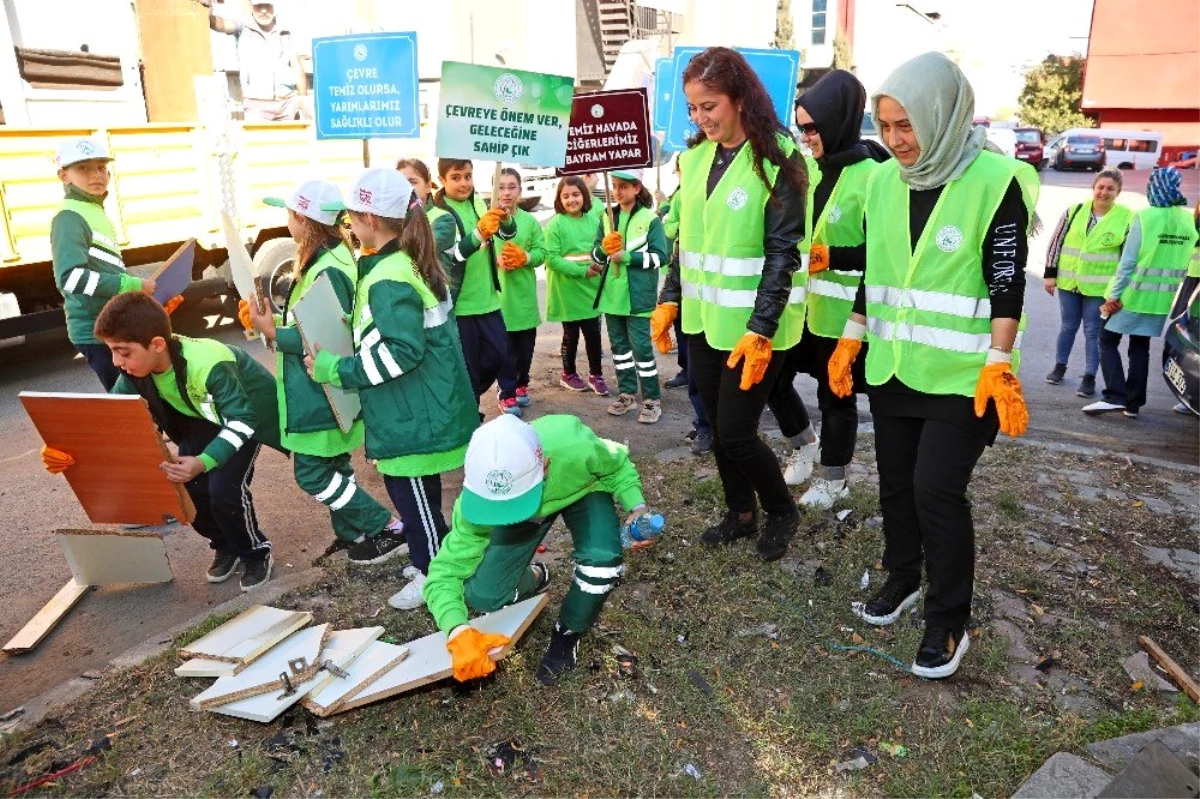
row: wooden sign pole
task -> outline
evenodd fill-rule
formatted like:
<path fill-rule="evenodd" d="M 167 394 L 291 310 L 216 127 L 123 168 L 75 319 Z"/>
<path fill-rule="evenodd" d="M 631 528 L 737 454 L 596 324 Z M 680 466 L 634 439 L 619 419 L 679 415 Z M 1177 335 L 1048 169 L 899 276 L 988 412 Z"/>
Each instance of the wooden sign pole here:
<path fill-rule="evenodd" d="M 362 146 L 363 168 L 370 168 L 370 156 L 369 139 L 365 138 L 362 141 Z"/>
<path fill-rule="evenodd" d="M 502 162 L 497 161 L 495 164 L 492 185 L 492 190 L 491 207 L 494 209 L 499 208 L 499 185 L 502 167 Z"/>

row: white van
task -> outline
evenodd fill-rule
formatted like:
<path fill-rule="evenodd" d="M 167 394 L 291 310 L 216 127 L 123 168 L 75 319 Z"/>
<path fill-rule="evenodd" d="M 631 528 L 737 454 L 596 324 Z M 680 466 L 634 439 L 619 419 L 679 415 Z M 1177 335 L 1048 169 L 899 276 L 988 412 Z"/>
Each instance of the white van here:
<path fill-rule="evenodd" d="M 1102 128 L 1097 131 L 1103 138 L 1105 147 L 1107 164 L 1122 169 L 1153 169 L 1157 164 L 1161 153 L 1163 136 L 1161 132 L 1129 130 L 1123 130 L 1112 128 Z"/>

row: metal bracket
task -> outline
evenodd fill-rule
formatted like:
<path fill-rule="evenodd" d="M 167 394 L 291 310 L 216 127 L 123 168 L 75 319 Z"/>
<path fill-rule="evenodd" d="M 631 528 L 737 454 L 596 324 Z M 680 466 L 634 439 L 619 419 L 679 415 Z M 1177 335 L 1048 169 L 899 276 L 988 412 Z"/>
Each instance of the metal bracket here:
<path fill-rule="evenodd" d="M 288 661 L 288 666 L 291 671 L 292 676 L 303 676 L 309 669 L 309 665 L 305 657 L 301 657 Z"/>
<path fill-rule="evenodd" d="M 287 672 L 281 672 L 280 677 L 284 683 L 285 687 L 284 692 L 277 697 L 277 700 L 281 700 L 296 693 L 296 689 Z"/>
<path fill-rule="evenodd" d="M 320 665 L 319 670 L 324 670 L 340 678 L 345 679 L 349 677 L 350 675 L 348 671 L 337 666 L 330 660 L 327 659 Z"/>

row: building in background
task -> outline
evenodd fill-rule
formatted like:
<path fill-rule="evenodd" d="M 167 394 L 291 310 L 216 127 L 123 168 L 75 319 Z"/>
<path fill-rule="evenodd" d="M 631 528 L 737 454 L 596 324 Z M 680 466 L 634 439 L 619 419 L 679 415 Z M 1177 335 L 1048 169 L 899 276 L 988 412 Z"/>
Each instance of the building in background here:
<path fill-rule="evenodd" d="M 1160 164 L 1176 159 L 1180 152 L 1200 149 L 1200 7 L 1196 0 L 1141 0 L 1135 8 L 1124 0 L 1095 0 L 1085 69 L 1081 110 L 1098 121 L 1100 127 L 1158 131 L 1165 134 Z"/>

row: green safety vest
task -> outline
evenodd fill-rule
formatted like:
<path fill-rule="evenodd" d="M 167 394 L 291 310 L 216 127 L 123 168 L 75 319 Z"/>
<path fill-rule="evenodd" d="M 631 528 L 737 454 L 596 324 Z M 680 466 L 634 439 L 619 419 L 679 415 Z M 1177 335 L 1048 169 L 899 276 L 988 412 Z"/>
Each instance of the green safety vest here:
<path fill-rule="evenodd" d="M 765 185 L 753 169 L 751 146 L 742 147 L 710 195 L 707 191 L 708 174 L 718 145 L 706 140 L 680 155 L 681 186 L 675 200 L 679 208 L 679 241 L 683 331 L 689 335 L 704 333 L 711 348 L 730 352 L 745 333 L 756 301 L 764 263 L 765 209 L 779 170 L 768 162 L 762 163 L 770 185 Z M 794 272 L 789 300 L 772 341 L 773 349 L 789 349 L 799 342 L 803 330 L 808 276 L 808 245 L 801 242 L 801 267 Z M 796 148 L 788 137 L 776 136 L 785 154 L 790 157 Z"/>
<path fill-rule="evenodd" d="M 373 346 L 383 337 L 376 328 L 367 333 L 372 326 L 373 316 L 369 302 L 370 287 L 382 280 L 394 280 L 410 284 L 421 297 L 424 308 L 424 327 L 428 329 L 438 327 L 447 322 L 453 305 L 450 299 L 439 301 L 421 277 L 417 275 L 411 258 L 403 252 L 396 252 L 381 260 L 371 272 L 359 281 L 356 290 L 354 311 L 352 317 L 353 338 L 356 351 Z"/>
<path fill-rule="evenodd" d="M 608 264 L 604 282 L 595 306 L 601 313 L 620 316 L 649 316 L 656 306 L 659 273 L 658 269 L 649 266 L 648 255 L 643 253 L 643 268 L 631 268 L 628 257 L 622 265 Z M 632 215 L 626 215 L 618 207 L 615 211 L 617 231 L 623 235 L 623 248 L 628 254 L 646 248 L 652 223 L 658 218 L 654 211 L 646 207 L 638 207 Z M 612 232 L 608 214 L 603 212 L 601 223 L 606 234 Z"/>
<path fill-rule="evenodd" d="M 1200 278 L 1200 247 L 1194 247 L 1190 259 L 1187 273 L 1188 277 L 1196 278 Z"/>
<path fill-rule="evenodd" d="M 812 238 L 814 244 L 823 244 L 830 247 L 857 247 L 865 241 L 863 222 L 867 181 L 879 162 L 866 159 L 843 169 L 817 221 Z M 837 271 L 828 269 L 809 277 L 807 327 L 813 334 L 828 338 L 840 338 L 847 320 L 852 312 L 855 296 L 863 275 L 862 271 Z M 812 182 L 814 171 L 810 170 L 810 186 L 814 187 L 819 181 Z M 810 198 L 809 209 L 811 215 L 812 202 Z"/>
<path fill-rule="evenodd" d="M 1141 232 L 1141 240 L 1136 269 L 1129 284 L 1119 298 L 1123 308 L 1138 313 L 1161 315 L 1169 313 L 1174 294 L 1180 282 L 1187 273 L 1197 239 L 1197 231 L 1191 214 L 1182 206 L 1164 207 L 1150 207 L 1139 211 L 1137 216 Z M 1106 295 L 1112 297 L 1111 287 Z"/>
<path fill-rule="evenodd" d="M 118 267 L 121 271 L 125 270 L 122 254 L 117 242 L 117 235 L 113 224 L 100 205 L 73 199 L 63 199 L 61 209 L 78 213 L 88 225 L 92 233 L 92 238 L 89 256 L 112 266 Z"/>
<path fill-rule="evenodd" d="M 914 250 L 911 246 L 909 227 L 909 185 L 901 180 L 897 161 L 884 162 L 874 171 L 868 183 L 865 210 L 868 221 L 865 283 L 869 340 L 866 374 L 869 385 L 882 385 L 895 376 L 912 389 L 928 394 L 973 396 L 991 341 L 991 305 L 982 267 L 982 251 L 989 224 L 1015 176 L 1031 219 L 1039 190 L 1037 174 L 1028 164 L 983 150 L 960 177 L 945 185 Z M 1013 349 L 1012 371 L 1020 366 L 1020 332 Z"/>
<path fill-rule="evenodd" d="M 1103 297 L 1105 288 L 1115 273 L 1120 260 L 1121 248 L 1133 217 L 1132 209 L 1116 203 L 1088 232 L 1087 227 L 1091 212 L 1091 200 L 1073 208 L 1070 225 L 1060 253 L 1057 282 L 1057 289 L 1077 292 L 1090 297 Z"/>

